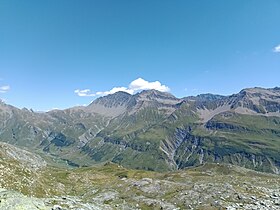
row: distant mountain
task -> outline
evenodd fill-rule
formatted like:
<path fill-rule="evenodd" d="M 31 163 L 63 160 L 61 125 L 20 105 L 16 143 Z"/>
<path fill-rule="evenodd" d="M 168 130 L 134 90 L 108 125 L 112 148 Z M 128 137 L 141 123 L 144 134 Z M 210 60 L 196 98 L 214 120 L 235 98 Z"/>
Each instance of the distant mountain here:
<path fill-rule="evenodd" d="M 124 113 L 127 109 L 133 97 L 129 94 L 125 92 L 117 92 L 117 93 L 99 98 L 92 102 L 86 109 L 88 112 L 92 112 L 97 114 L 106 116 L 111 117 L 115 117 L 119 115 Z"/>
<path fill-rule="evenodd" d="M 19 109 L 1 102 L 0 107 L 0 139 L 5 142 L 29 149 L 41 154 L 62 160 L 73 166 L 87 166 L 97 163 L 111 161 L 130 168 L 162 171 L 178 169 L 199 165 L 208 162 L 228 163 L 261 171 L 280 174 L 280 87 L 267 89 L 263 88 L 249 88 L 229 96 L 224 96 L 209 94 L 203 94 L 179 99 L 172 95 L 154 90 L 148 90 L 132 95 L 124 92 L 120 92 L 99 98 L 86 107 L 75 107 L 64 110 L 55 110 L 45 113 L 38 113 L 25 109 Z"/>
<path fill-rule="evenodd" d="M 208 93 L 206 94 L 200 94 L 196 96 L 192 96 L 186 97 L 183 99 L 188 100 L 204 101 L 212 101 L 219 100 L 227 97 L 225 96 L 219 95 Z"/>

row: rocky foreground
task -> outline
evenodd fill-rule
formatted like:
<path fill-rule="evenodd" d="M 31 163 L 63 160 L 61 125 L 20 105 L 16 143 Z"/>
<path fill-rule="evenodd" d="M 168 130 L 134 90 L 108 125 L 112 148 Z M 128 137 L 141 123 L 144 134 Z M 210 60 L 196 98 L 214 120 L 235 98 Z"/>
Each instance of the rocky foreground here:
<path fill-rule="evenodd" d="M 107 209 L 164 209 L 168 210 L 181 209 L 265 209 L 269 210 L 280 209 L 280 176 L 278 175 L 258 172 L 233 165 L 209 163 L 200 166 L 172 172 L 157 172 L 127 169 L 119 165 L 108 163 L 91 167 L 72 168 L 60 165 L 56 167 L 55 160 L 50 161 L 50 157 L 45 157 L 47 161 L 38 155 L 5 143 L 0 143 L 0 210 L 39 210 L 62 210 L 75 209 L 84 210 Z"/>
<path fill-rule="evenodd" d="M 15 210 L 19 209 L 24 210 L 45 210 L 78 209 L 82 210 L 109 209 L 164 209 L 168 210 L 181 209 L 263 209 L 271 210 L 280 208 L 280 177 L 276 175 L 261 173 L 230 165 L 208 164 L 198 167 L 175 172 L 163 173 L 159 173 L 133 170 L 129 170 L 113 164 L 108 164 L 92 168 L 60 169 L 49 167 L 34 171 L 30 170 L 27 177 L 22 177 L 19 172 L 19 167 L 13 170 L 16 163 L 10 163 L 9 167 L 1 162 L 1 169 L 0 184 L 2 188 L 0 190 L 0 209 L 7 210 Z M 18 181 L 15 182 L 9 182 L 11 176 Z M 39 183 L 31 186 L 31 182 Z M 23 170 L 29 170 L 25 167 Z"/>

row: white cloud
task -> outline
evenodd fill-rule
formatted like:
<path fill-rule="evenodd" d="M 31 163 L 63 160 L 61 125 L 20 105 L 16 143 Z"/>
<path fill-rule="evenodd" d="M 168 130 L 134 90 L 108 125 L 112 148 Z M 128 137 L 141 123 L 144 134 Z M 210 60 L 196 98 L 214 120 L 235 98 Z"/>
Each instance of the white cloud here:
<path fill-rule="evenodd" d="M 165 85 L 162 84 L 158 81 L 150 82 L 145 80 L 141 78 L 138 78 L 130 83 L 128 87 L 115 87 L 110 90 L 106 91 L 101 91 L 94 93 L 92 93 L 90 89 L 78 90 L 80 89 L 75 90 L 74 92 L 80 96 L 103 96 L 115 93 L 119 91 L 121 91 L 126 92 L 130 94 L 134 94 L 136 92 L 143 90 L 149 90 L 154 89 L 163 92 L 169 92 L 170 90 L 170 88 Z"/>
<path fill-rule="evenodd" d="M 168 92 L 170 91 L 169 87 L 166 86 L 161 84 L 159 81 L 151 82 L 149 82 L 141 78 L 138 78 L 130 83 L 129 88 L 129 89 L 134 91 L 145 90 L 149 90 L 154 89 L 163 92 Z"/>
<path fill-rule="evenodd" d="M 111 89 L 112 90 L 102 92 L 102 91 L 94 93 L 96 94 L 95 95 L 99 96 L 110 95 L 108 94 L 113 94 L 120 91 L 126 92 L 130 94 L 133 94 L 134 92 L 134 91 L 125 87 L 115 87 Z"/>
<path fill-rule="evenodd" d="M 82 90 L 78 89 L 74 91 L 78 96 L 84 97 L 88 97 L 97 96 L 93 93 L 92 93 L 90 89 L 86 89 Z"/>
<path fill-rule="evenodd" d="M 280 53 L 280 43 L 278 46 L 274 47 L 273 51 L 277 53 Z"/>
<path fill-rule="evenodd" d="M 10 86 L 6 85 L 7 86 L 1 86 L 0 89 L 0 93 L 5 93 L 9 91 L 10 90 Z"/>

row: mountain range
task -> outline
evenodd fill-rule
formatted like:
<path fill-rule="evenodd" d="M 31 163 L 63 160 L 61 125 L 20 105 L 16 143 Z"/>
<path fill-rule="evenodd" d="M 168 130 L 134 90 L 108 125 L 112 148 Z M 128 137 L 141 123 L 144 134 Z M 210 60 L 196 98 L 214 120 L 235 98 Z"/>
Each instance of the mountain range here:
<path fill-rule="evenodd" d="M 55 164 L 65 164 L 72 167 L 84 167 L 106 162 L 112 162 L 130 168 L 157 171 L 165 171 L 182 169 L 207 163 L 223 163 L 236 165 L 251 169 L 278 174 L 280 173 L 280 88 L 257 88 L 242 89 L 239 93 L 228 96 L 205 94 L 181 98 L 177 98 L 171 94 L 152 90 L 146 90 L 134 95 L 123 92 L 119 92 L 98 98 L 87 106 L 80 106 L 62 110 L 53 110 L 48 112 L 40 113 L 25 108 L 20 109 L 2 102 L 0 104 L 0 141 L 8 143 L 40 155 L 48 162 Z"/>

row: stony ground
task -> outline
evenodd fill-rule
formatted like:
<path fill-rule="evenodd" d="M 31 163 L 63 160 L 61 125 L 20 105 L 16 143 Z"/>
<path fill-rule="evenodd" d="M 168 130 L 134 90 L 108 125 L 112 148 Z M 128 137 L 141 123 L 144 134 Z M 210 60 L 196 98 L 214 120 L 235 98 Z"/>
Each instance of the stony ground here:
<path fill-rule="evenodd" d="M 162 173 L 129 169 L 110 163 L 93 167 L 75 168 L 53 166 L 48 164 L 38 156 L 19 149 L 15 149 L 11 146 L 4 144 L 0 146 L 0 210 L 31 210 L 35 209 L 48 210 L 77 209 L 81 210 L 112 209 L 121 209 L 125 210 L 136 209 L 164 209 L 168 210 L 183 209 L 203 209 L 207 210 L 216 209 L 260 209 L 267 210 L 280 209 L 280 175 L 262 173 L 231 165 L 207 164 L 194 168 L 178 171 Z"/>
<path fill-rule="evenodd" d="M 280 209 L 280 177 L 276 175 L 260 173 L 239 167 L 228 165 L 207 164 L 199 167 L 186 170 L 166 173 L 159 173 L 133 170 L 129 170 L 113 164 L 108 164 L 101 166 L 89 168 L 68 169 L 64 169 L 46 166 L 44 169 L 39 169 L 33 170 L 27 167 L 21 167 L 21 165 L 15 162 L 0 162 L 1 171 L 0 176 L 0 209 L 14 210 L 19 209 L 24 209 L 28 210 L 37 209 L 78 209 L 82 210 L 103 209 L 205 209 L 265 209 L 269 210 L 274 209 Z"/>

